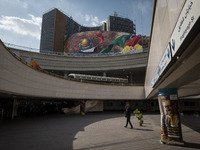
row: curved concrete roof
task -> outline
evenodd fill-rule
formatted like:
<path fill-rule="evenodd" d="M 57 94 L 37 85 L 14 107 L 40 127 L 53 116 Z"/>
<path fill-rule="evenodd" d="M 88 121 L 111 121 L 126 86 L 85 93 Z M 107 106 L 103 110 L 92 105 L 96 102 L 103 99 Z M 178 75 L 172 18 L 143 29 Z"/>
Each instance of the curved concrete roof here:
<path fill-rule="evenodd" d="M 111 99 L 113 100 L 140 99 L 144 99 L 144 86 L 123 86 L 105 85 L 86 83 L 77 82 L 68 80 L 39 71 L 35 70 L 27 65 L 22 61 L 11 53 L 9 49 L 1 42 L 0 43 L 0 93 L 5 93 L 13 95 L 17 95 L 37 97 L 55 98 L 72 99 L 92 99 L 107 100 Z M 57 57 L 52 56 L 52 59 L 65 58 L 64 57 L 55 56 Z M 98 57 L 94 59 L 99 59 Z M 45 55 L 40 55 L 43 56 Z"/>
<path fill-rule="evenodd" d="M 105 71 L 116 70 L 129 69 L 133 69 L 137 70 L 137 68 L 145 68 L 147 63 L 148 52 L 137 53 L 120 55 L 114 56 L 89 57 L 85 56 L 86 57 L 81 57 L 75 56 L 77 57 L 58 55 L 53 55 L 38 53 L 30 52 L 26 51 L 18 50 L 12 48 L 12 51 L 19 53 L 20 57 L 24 60 L 29 57 L 33 58 L 41 67 L 42 68 L 48 70 L 56 70 L 69 71 L 67 70 L 74 71 Z"/>

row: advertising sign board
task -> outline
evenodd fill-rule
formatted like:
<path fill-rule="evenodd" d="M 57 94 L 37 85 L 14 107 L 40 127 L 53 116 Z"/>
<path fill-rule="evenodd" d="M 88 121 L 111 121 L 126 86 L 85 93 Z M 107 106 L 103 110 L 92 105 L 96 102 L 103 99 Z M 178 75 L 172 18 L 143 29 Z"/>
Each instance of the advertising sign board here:
<path fill-rule="evenodd" d="M 200 14 L 200 10 L 199 8 L 200 4 L 200 0 L 187 0 L 183 8 L 178 20 L 171 37 L 170 39 L 172 52 L 172 56 L 174 57 L 174 56 L 180 47 L 184 40 L 187 36 L 196 22 L 199 18 Z"/>
<path fill-rule="evenodd" d="M 159 64 L 157 69 L 151 82 L 152 86 L 156 83 L 159 77 L 160 75 L 161 77 L 161 75 L 168 65 L 170 63 L 171 59 L 171 55 L 170 44 L 168 44 L 163 56 Z"/>

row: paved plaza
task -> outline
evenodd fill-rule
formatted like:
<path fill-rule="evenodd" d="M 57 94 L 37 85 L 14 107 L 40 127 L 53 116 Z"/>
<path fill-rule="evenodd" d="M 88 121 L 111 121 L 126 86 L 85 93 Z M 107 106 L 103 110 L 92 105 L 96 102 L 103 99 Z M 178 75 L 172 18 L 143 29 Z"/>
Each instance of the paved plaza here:
<path fill-rule="evenodd" d="M 144 113 L 144 123 L 142 127 L 138 125 L 136 116 L 132 116 L 131 120 L 133 124 L 134 128 L 132 129 L 124 127 L 126 119 L 124 116 L 123 112 L 104 112 L 102 113 L 89 113 L 84 116 L 74 115 L 65 115 L 61 114 L 44 116 L 33 117 L 10 120 L 0 120 L 0 150 L 71 150 L 75 149 L 77 150 L 81 149 L 90 150 L 154 150 L 158 149 L 173 150 L 182 149 L 180 150 L 196 149 L 200 149 L 200 121 L 199 117 L 185 115 L 181 117 L 182 121 L 182 128 L 183 138 L 185 142 L 185 147 L 177 146 L 164 145 L 160 143 L 160 114 L 152 114 Z"/>

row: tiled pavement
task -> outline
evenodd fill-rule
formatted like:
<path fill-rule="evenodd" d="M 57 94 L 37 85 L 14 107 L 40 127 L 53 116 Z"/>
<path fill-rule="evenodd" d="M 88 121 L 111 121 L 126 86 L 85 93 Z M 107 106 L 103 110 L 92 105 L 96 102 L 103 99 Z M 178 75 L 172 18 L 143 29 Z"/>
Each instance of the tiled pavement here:
<path fill-rule="evenodd" d="M 182 128 L 183 138 L 185 142 L 185 147 L 177 146 L 164 145 L 160 143 L 160 114 L 143 114 L 144 118 L 144 123 L 142 127 L 138 125 L 137 120 L 133 115 L 131 119 L 135 129 L 125 128 L 124 129 L 125 121 L 124 113 L 116 112 L 105 113 L 90 113 L 84 116 L 74 115 L 56 115 L 37 117 L 9 120 L 0 120 L 0 150 L 70 150 L 74 149 L 109 150 L 153 150 L 158 149 L 173 150 L 180 149 L 184 150 L 193 149 L 200 149 L 200 116 L 199 118 L 192 116 L 182 116 Z"/>

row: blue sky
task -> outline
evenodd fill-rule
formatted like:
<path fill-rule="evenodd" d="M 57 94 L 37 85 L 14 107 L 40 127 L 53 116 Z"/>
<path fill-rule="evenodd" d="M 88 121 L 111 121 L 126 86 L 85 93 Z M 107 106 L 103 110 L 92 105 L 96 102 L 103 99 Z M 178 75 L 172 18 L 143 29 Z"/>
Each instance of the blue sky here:
<path fill-rule="evenodd" d="M 136 23 L 136 34 L 140 34 L 150 36 L 151 23 L 153 10 L 153 0 L 100 0 L 102 1 L 94 0 L 0 0 L 0 39 L 5 42 L 17 45 L 39 49 L 40 45 L 40 37 L 41 31 L 42 15 L 49 10 L 53 8 L 57 8 L 61 10 L 66 14 L 70 16 L 77 22 L 82 25 L 89 26 L 93 26 L 100 25 L 107 20 L 109 15 L 113 15 L 115 11 L 122 17 L 127 17 L 132 20 Z"/>

